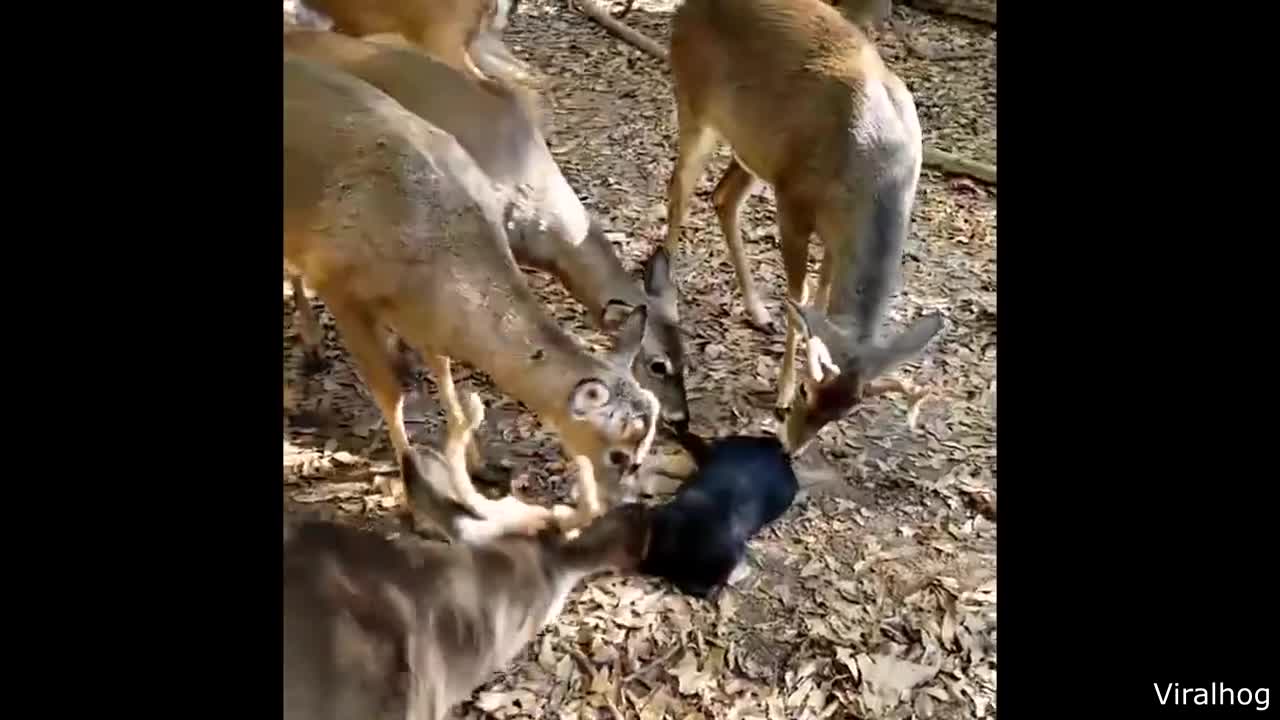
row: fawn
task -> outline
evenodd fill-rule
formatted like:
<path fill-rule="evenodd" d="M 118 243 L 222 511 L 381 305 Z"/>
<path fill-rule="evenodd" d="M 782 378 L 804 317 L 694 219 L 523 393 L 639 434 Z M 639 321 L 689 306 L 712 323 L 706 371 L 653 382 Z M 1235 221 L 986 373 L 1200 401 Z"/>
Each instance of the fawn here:
<path fill-rule="evenodd" d="M 677 295 L 665 250 L 659 247 L 646 262 L 642 285 L 625 269 L 598 222 L 589 213 L 561 172 L 535 122 L 535 96 L 526 90 L 476 82 L 455 69 L 413 50 L 381 45 L 331 33 L 308 31 L 287 35 L 284 44 L 289 52 L 333 65 L 372 84 L 433 125 L 453 136 L 493 181 L 509 187 L 525 187 L 525 200 L 537 208 L 524 223 L 507 226 L 507 240 L 518 264 L 551 273 L 585 306 L 595 325 L 614 331 L 637 305 L 648 306 L 647 330 L 633 371 L 643 386 L 657 395 L 664 420 L 678 426 L 689 421 L 684 378 L 684 350 L 679 328 Z M 303 338 L 314 348 L 318 346 L 318 327 L 313 317 L 302 317 Z M 298 305 L 309 315 L 310 307 L 305 302 Z M 295 297 L 301 296 L 301 289 L 295 284 Z"/>
<path fill-rule="evenodd" d="M 922 162 L 921 132 L 913 100 L 904 83 L 886 68 L 864 32 L 823 0 L 686 0 L 673 14 L 670 49 L 678 128 L 678 157 L 669 183 L 667 249 L 674 255 L 693 189 L 719 138 L 729 143 L 735 157 L 713 192 L 713 202 L 752 324 L 763 329 L 771 326 L 747 267 L 738 226 L 740 206 L 761 179 L 773 186 L 788 295 L 788 325 L 776 403 L 787 447 L 798 453 L 826 424 L 844 417 L 865 397 L 903 386 L 879 376 L 921 352 L 944 325 L 939 315 L 921 317 L 887 342 L 879 334 L 898 273 Z M 806 279 L 810 235 L 816 231 L 824 246 L 816 297 L 808 306 Z M 795 405 L 797 330 L 806 334 L 809 367 Z"/>
<path fill-rule="evenodd" d="M 436 378 L 449 425 L 468 423 L 451 376 L 451 358 L 475 366 L 558 431 L 567 454 L 579 468 L 578 513 L 563 520 L 577 527 L 602 510 L 597 481 L 603 478 L 609 502 L 620 483 L 633 475 L 651 445 L 660 409 L 656 397 L 637 383 L 630 371 L 646 332 L 647 307 L 635 307 L 620 325 L 611 354 L 595 356 L 545 314 L 514 261 L 502 227 L 529 212 L 516 196 L 491 182 L 455 140 L 364 81 L 329 66 L 284 53 L 284 260 L 289 273 L 305 279 L 330 310 L 340 333 L 385 420 L 398 458 L 410 450 L 403 417 L 403 394 L 380 329 L 387 326 L 423 356 Z M 476 492 L 467 482 L 453 488 L 455 500 L 466 501 Z"/>

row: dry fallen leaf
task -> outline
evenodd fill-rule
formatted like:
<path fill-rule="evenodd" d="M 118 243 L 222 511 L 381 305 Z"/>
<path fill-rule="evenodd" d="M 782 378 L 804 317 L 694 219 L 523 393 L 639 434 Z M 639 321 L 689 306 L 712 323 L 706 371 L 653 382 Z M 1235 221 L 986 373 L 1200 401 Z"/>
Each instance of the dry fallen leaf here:
<path fill-rule="evenodd" d="M 938 671 L 939 667 L 931 667 L 881 654 L 873 655 L 862 653 L 856 658 L 862 682 L 864 700 L 870 700 L 869 695 L 874 695 L 877 707 L 891 707 L 897 703 L 904 692 L 926 682 L 934 677 Z"/>
<path fill-rule="evenodd" d="M 669 673 L 678 679 L 678 688 L 680 693 L 688 695 L 695 694 L 704 687 L 709 678 L 709 674 L 698 670 L 698 661 L 693 652 L 686 651 L 674 667 L 669 669 Z"/>

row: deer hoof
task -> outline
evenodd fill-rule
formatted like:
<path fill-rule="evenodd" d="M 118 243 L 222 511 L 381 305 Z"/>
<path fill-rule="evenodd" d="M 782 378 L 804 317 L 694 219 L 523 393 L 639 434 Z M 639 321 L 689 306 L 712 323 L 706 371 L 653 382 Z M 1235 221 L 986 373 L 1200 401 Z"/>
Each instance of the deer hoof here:
<path fill-rule="evenodd" d="M 774 410 L 774 414 L 775 420 L 779 423 L 784 423 L 786 420 L 790 410 L 790 405 L 775 405 Z"/>
<path fill-rule="evenodd" d="M 769 335 L 776 334 L 777 328 L 768 312 L 761 307 L 749 308 L 747 314 L 747 321 L 750 326 L 759 331 Z"/>

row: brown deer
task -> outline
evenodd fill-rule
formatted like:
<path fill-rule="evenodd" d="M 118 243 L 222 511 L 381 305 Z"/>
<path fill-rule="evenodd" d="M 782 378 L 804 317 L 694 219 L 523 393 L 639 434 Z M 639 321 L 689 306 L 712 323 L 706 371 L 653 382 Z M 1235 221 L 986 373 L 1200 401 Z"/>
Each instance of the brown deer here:
<path fill-rule="evenodd" d="M 296 0 L 305 10 L 321 14 L 331 21 L 333 31 L 355 37 L 398 36 L 454 67 L 481 79 L 496 75 L 522 81 L 531 80 L 527 67 L 509 53 L 500 38 L 512 15 L 516 12 L 519 0 Z"/>
<path fill-rule="evenodd" d="M 917 319 L 906 331 L 885 343 L 878 337 L 897 276 L 921 167 L 921 132 L 912 97 L 902 81 L 888 70 L 864 33 L 823 0 L 687 0 L 674 12 L 670 48 L 678 126 L 678 155 L 668 188 L 668 252 L 675 252 L 691 194 L 719 138 L 730 144 L 735 157 L 713 193 L 713 200 L 751 321 L 761 329 L 772 325 L 750 276 L 738 227 L 739 208 L 760 179 L 773 186 L 789 301 L 799 306 L 807 302 L 806 277 L 810 235 L 816 231 L 825 247 L 815 301 L 801 312 L 790 312 L 776 404 L 780 415 L 788 413 L 784 439 L 797 452 L 826 424 L 844 416 L 865 396 L 898 386 L 876 380 L 880 375 L 922 351 L 943 325 L 937 315 Z M 797 328 L 807 334 L 811 370 L 794 408 Z"/>
<path fill-rule="evenodd" d="M 326 65 L 284 53 L 284 258 L 288 272 L 305 279 L 327 306 L 346 345 L 382 413 L 398 457 L 411 450 L 403 422 L 403 394 L 379 330 L 387 326 L 423 356 L 435 376 L 450 425 L 468 424 L 451 377 L 451 359 L 474 365 L 559 431 L 567 454 L 579 468 L 579 513 L 571 522 L 577 526 L 602 510 L 596 479 L 606 482 L 606 501 L 612 502 L 620 480 L 629 480 L 649 449 L 659 412 L 658 400 L 635 381 L 630 369 L 646 333 L 647 307 L 635 307 L 621 324 L 610 356 L 596 357 L 546 315 L 526 283 L 507 245 L 503 224 L 526 221 L 532 212 L 519 193 L 494 184 L 455 140 L 364 81 Z M 454 488 L 454 499 L 466 501 L 475 491 L 468 484 Z"/>
<path fill-rule="evenodd" d="M 613 332 L 636 306 L 648 307 L 647 330 L 634 369 L 636 378 L 659 398 L 664 419 L 678 427 L 688 422 L 683 346 L 679 328 L 677 295 L 665 250 L 659 247 L 645 264 L 642 285 L 625 269 L 597 220 L 589 213 L 563 175 L 537 126 L 534 95 L 525 90 L 475 82 L 459 71 L 413 50 L 381 45 L 330 33 L 309 31 L 287 35 L 283 44 L 289 52 L 333 65 L 372 84 L 427 121 L 454 137 L 493 181 L 508 187 L 524 186 L 527 200 L 536 208 L 525 223 L 507 226 L 507 239 L 518 264 L 551 273 L 585 306 L 596 325 Z M 302 334 L 309 347 L 318 349 L 319 329 L 307 303 L 303 302 Z M 295 297 L 302 291 L 295 284 Z"/>
<path fill-rule="evenodd" d="M 448 495 L 439 478 L 422 474 L 423 466 L 444 474 L 466 474 L 464 455 L 468 433 L 450 429 L 444 455 L 429 452 L 422 466 L 413 452 L 402 455 L 406 487 L 417 509 L 425 509 L 446 528 L 462 528 L 468 523 L 487 525 L 485 537 L 465 537 L 466 530 L 451 533 L 456 542 L 401 547 L 373 534 L 329 522 L 284 522 L 283 620 L 284 718 L 300 720 L 363 720 L 384 717 L 442 720 L 454 706 L 507 664 L 557 615 L 580 580 L 603 570 L 634 572 L 647 551 L 650 531 L 649 511 L 641 504 L 616 506 L 570 541 L 539 522 L 478 521 Z M 472 395 L 472 409 L 481 407 Z"/>

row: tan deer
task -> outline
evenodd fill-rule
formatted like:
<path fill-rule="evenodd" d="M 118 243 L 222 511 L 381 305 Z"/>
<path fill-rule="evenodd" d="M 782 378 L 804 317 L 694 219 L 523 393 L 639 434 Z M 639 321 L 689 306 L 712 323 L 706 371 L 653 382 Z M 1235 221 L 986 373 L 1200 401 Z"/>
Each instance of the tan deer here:
<path fill-rule="evenodd" d="M 283 620 L 284 718 L 302 720 L 365 720 L 384 717 L 440 720 L 494 673 L 503 669 L 561 610 L 571 592 L 582 579 L 601 571 L 634 571 L 648 550 L 651 517 L 644 505 L 628 504 L 612 509 L 570 541 L 527 514 L 533 507 L 523 506 L 514 518 L 478 520 L 451 498 L 439 475 L 465 474 L 465 444 L 470 434 L 450 429 L 443 454 L 431 450 L 421 463 L 413 452 L 402 456 L 406 486 L 416 509 L 423 510 L 450 531 L 454 544 L 397 545 L 373 534 L 329 522 L 284 522 Z M 474 423 L 483 408 L 472 395 L 470 421 Z"/>
<path fill-rule="evenodd" d="M 678 126 L 678 157 L 669 183 L 667 250 L 675 252 L 691 194 L 719 138 L 729 143 L 735 156 L 712 197 L 752 324 L 763 329 L 772 324 L 752 281 L 738 227 L 739 208 L 760 179 L 773 186 L 789 302 L 798 310 L 807 300 L 806 277 L 810 235 L 816 231 L 825 247 L 815 301 L 801 312 L 790 312 L 776 404 L 780 415 L 788 412 L 784 439 L 797 452 L 828 423 L 846 415 L 864 396 L 899 386 L 876 378 L 921 351 L 942 327 L 940 316 L 920 318 L 888 343 L 878 338 L 897 276 L 921 167 L 921 132 L 911 93 L 885 66 L 864 33 L 823 0 L 687 0 L 674 12 L 670 48 Z M 797 329 L 807 333 L 811 369 L 794 408 Z"/>
<path fill-rule="evenodd" d="M 503 224 L 525 222 L 533 210 L 520 193 L 494 184 L 456 141 L 366 82 L 326 65 L 284 53 L 284 260 L 289 273 L 302 276 L 327 306 L 346 345 L 382 413 L 398 457 L 411 450 L 403 421 L 403 394 L 379 330 L 387 326 L 425 358 L 437 381 L 450 425 L 468 423 L 451 377 L 451 359 L 475 366 L 559 431 L 566 453 L 580 469 L 578 514 L 565 522 L 576 527 L 602 510 L 596 479 L 603 479 L 611 503 L 622 479 L 631 478 L 651 445 L 660 405 L 652 393 L 641 388 L 629 371 L 645 335 L 647 307 L 637 306 L 621 324 L 611 356 L 595 357 L 547 316 L 526 283 L 507 245 Z M 467 500 L 475 491 L 468 486 L 454 488 L 454 499 Z"/>
<path fill-rule="evenodd" d="M 335 32 L 355 37 L 382 37 L 397 36 L 457 69 L 468 72 L 480 79 L 489 79 L 492 74 L 525 82 L 532 79 L 527 66 L 512 56 L 500 38 L 511 17 L 517 10 L 519 0 L 294 0 L 306 10 L 324 15 L 330 21 Z"/>
<path fill-rule="evenodd" d="M 642 385 L 657 394 L 664 419 L 678 426 L 688 421 L 683 348 L 679 327 L 677 294 L 664 248 L 657 249 L 645 264 L 643 284 L 637 282 L 621 262 L 599 223 L 591 216 L 561 172 L 539 130 L 535 116 L 536 97 L 524 90 L 476 82 L 457 70 L 413 50 L 379 45 L 328 32 L 295 32 L 284 39 L 286 51 L 333 65 L 374 85 L 408 109 L 454 137 L 494 181 L 509 187 L 523 186 L 526 199 L 537 208 L 527 222 L 507 227 L 507 239 L 517 263 L 553 274 L 585 306 L 596 325 L 613 332 L 636 306 L 647 306 L 647 330 L 633 370 Z M 318 325 L 303 301 L 302 335 L 310 348 L 318 348 Z"/>

